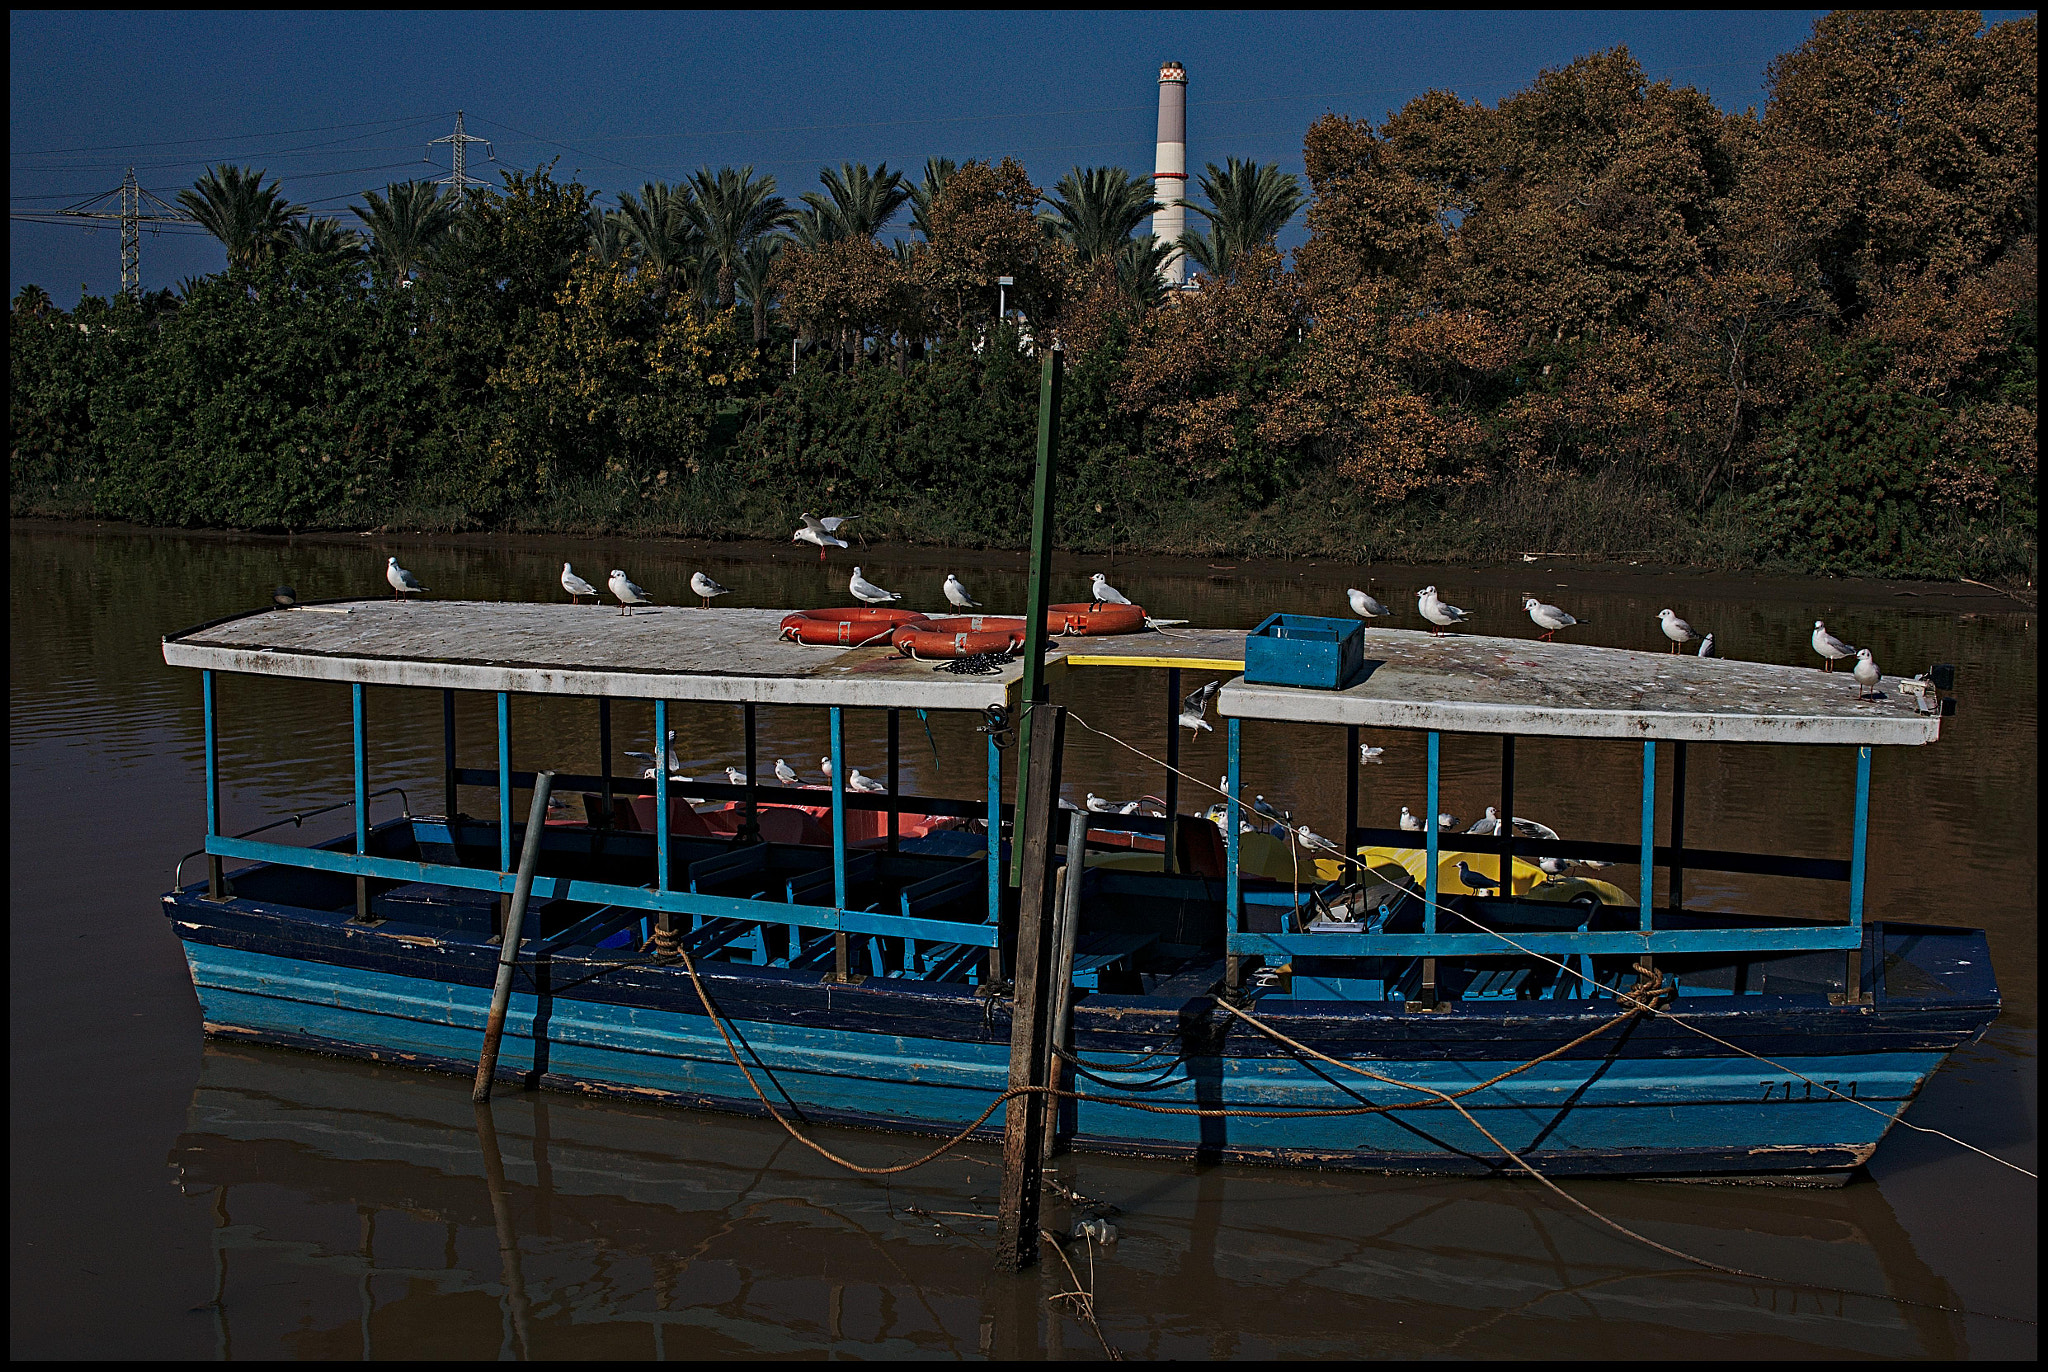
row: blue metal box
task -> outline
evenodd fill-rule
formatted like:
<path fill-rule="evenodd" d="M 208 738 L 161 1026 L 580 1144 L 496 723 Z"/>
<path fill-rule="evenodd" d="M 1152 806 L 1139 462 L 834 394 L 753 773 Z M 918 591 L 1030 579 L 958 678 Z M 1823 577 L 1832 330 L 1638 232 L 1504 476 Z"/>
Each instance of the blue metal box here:
<path fill-rule="evenodd" d="M 1359 621 L 1275 613 L 1267 617 L 1246 640 L 1245 680 L 1249 683 L 1341 690 L 1363 669 L 1363 626 Z"/>

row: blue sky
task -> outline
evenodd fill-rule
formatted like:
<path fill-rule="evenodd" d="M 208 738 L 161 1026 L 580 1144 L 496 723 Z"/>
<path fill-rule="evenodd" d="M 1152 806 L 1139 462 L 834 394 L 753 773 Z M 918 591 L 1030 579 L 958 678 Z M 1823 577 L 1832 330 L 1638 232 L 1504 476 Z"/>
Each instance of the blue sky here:
<path fill-rule="evenodd" d="M 424 162 L 427 140 L 450 133 L 457 107 L 503 166 L 529 168 L 546 158 L 605 193 L 727 162 L 775 174 L 786 197 L 816 187 L 817 168 L 851 159 L 919 170 L 927 156 L 1020 158 L 1043 186 L 1075 164 L 1151 169 L 1158 64 L 1176 58 L 1189 69 L 1190 170 L 1232 154 L 1300 169 L 1302 131 L 1325 110 L 1376 119 L 1432 87 L 1491 103 L 1524 86 L 1542 69 L 1625 43 L 1653 77 L 1702 87 L 1725 109 L 1761 106 L 1766 64 L 1804 41 L 1818 12 L 1344 13 L 515 13 L 52 13 L 15 10 L 10 15 L 10 197 L 13 210 L 53 208 L 117 186 L 132 162 L 142 185 L 170 200 L 208 164 L 227 161 L 269 169 L 293 199 L 341 217 L 363 189 L 448 170 L 445 144 Z M 10 239 L 10 294 L 33 281 L 69 307 L 81 285 L 101 295 L 118 286 L 118 231 L 14 222 Z M 211 238 L 144 233 L 141 270 L 147 290 L 222 266 Z M 470 171 L 491 174 L 475 148 Z"/>

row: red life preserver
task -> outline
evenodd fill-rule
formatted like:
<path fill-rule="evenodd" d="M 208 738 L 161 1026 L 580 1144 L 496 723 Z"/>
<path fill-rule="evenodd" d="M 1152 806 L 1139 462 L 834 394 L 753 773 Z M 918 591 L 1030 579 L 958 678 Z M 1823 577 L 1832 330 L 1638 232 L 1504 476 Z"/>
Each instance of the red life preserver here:
<path fill-rule="evenodd" d="M 1047 632 L 1054 635 L 1093 636 L 1135 633 L 1144 630 L 1146 616 L 1143 608 L 1135 605 L 1111 604 L 1093 605 L 1086 602 L 1048 606 Z"/>
<path fill-rule="evenodd" d="M 923 625 L 929 622 L 923 614 L 909 611 L 865 606 L 843 609 L 829 609 L 795 612 L 784 617 L 780 624 L 779 638 L 812 646 L 858 647 L 885 640 L 896 630 L 907 625 Z"/>
<path fill-rule="evenodd" d="M 900 653 L 915 658 L 960 658 L 995 652 L 1005 652 L 1024 644 L 1026 621 L 1020 617 L 963 616 L 942 618 L 899 628 L 891 635 L 891 644 Z"/>

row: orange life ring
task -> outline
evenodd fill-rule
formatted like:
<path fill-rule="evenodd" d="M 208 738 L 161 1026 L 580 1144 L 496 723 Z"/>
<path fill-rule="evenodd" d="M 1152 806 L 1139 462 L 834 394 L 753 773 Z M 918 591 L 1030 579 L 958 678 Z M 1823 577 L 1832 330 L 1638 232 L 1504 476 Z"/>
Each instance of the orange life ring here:
<path fill-rule="evenodd" d="M 1025 637 L 1026 621 L 1020 617 L 963 616 L 934 619 L 921 624 L 899 627 L 891 636 L 892 646 L 899 652 L 914 658 L 960 658 L 995 652 L 1005 652 L 1022 645 Z"/>
<path fill-rule="evenodd" d="M 1143 630 L 1146 617 L 1143 608 L 1135 605 L 1113 604 L 1094 605 L 1085 602 L 1049 606 L 1047 613 L 1047 632 L 1054 635 L 1093 636 L 1135 633 Z"/>
<path fill-rule="evenodd" d="M 907 625 L 923 626 L 929 622 L 923 614 L 910 611 L 863 606 L 854 608 L 801 611 L 786 615 L 780 623 L 779 638 L 812 646 L 859 647 L 885 640 L 895 631 Z"/>

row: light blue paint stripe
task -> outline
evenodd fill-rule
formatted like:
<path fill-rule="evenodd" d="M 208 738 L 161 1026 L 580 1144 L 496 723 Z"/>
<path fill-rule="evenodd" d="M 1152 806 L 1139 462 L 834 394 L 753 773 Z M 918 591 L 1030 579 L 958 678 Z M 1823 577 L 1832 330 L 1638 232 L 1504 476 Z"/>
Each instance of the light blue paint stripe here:
<path fill-rule="evenodd" d="M 1656 783 L 1656 741 L 1646 740 L 1643 747 L 1641 802 L 1639 877 L 1639 927 L 1646 934 L 1652 930 L 1654 862 L 1654 826 Z"/>
<path fill-rule="evenodd" d="M 220 834 L 219 811 L 219 778 L 216 687 L 214 670 L 208 669 L 202 671 L 206 821 L 208 836 L 216 836 Z"/>
<path fill-rule="evenodd" d="M 509 708 L 509 692 L 496 692 L 499 769 L 498 792 L 501 870 L 509 872 L 512 868 L 512 780 Z"/>
<path fill-rule="evenodd" d="M 352 714 L 354 754 L 353 767 L 356 849 L 357 854 L 367 853 L 368 823 L 367 747 L 365 709 L 365 688 L 362 682 L 352 683 Z"/>
<path fill-rule="evenodd" d="M 1001 752 L 992 729 L 987 744 L 987 825 L 988 839 L 986 856 L 988 887 L 987 919 L 992 924 L 998 921 L 1001 908 L 1002 873 L 1001 868 Z"/>
<path fill-rule="evenodd" d="M 844 791 L 845 783 L 845 759 L 843 713 L 841 706 L 832 706 L 829 711 L 829 749 L 832 763 L 831 788 L 832 826 L 831 844 L 835 899 L 835 907 L 844 908 L 848 902 Z"/>
<path fill-rule="evenodd" d="M 1423 822 L 1426 834 L 1425 904 L 1423 914 L 1423 929 L 1425 934 L 1435 934 L 1439 883 L 1439 822 L 1441 733 L 1431 730 L 1427 736 L 1426 808 Z"/>
<path fill-rule="evenodd" d="M 1226 932 L 1234 933 L 1242 928 L 1241 879 L 1239 869 L 1239 847 L 1241 771 L 1241 720 L 1233 715 L 1228 724 L 1225 829 L 1226 863 Z"/>
<path fill-rule="evenodd" d="M 1872 748 L 1866 744 L 1858 748 L 1852 856 L 1851 861 L 1849 916 L 1852 926 L 1860 930 L 1863 924 L 1868 830 L 1868 814 L 1871 780 Z"/>
<path fill-rule="evenodd" d="M 1637 932 L 1514 932 L 1514 943 L 1537 953 L 1609 954 L 1821 950 L 1857 948 L 1863 940 L 1859 930 L 1843 926 L 1780 929 L 1657 931 L 1647 935 Z M 1284 934 L 1244 933 L 1228 935 L 1228 948 L 1231 953 L 1295 956 L 1383 956 L 1388 957 L 1513 955 L 1516 950 L 1500 938 L 1487 933 L 1389 934 L 1342 933 Z"/>
<path fill-rule="evenodd" d="M 657 877 L 657 890 L 666 892 L 672 888 L 670 841 L 670 802 L 668 782 L 668 704 L 664 699 L 655 702 L 654 749 Z"/>

